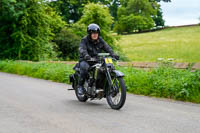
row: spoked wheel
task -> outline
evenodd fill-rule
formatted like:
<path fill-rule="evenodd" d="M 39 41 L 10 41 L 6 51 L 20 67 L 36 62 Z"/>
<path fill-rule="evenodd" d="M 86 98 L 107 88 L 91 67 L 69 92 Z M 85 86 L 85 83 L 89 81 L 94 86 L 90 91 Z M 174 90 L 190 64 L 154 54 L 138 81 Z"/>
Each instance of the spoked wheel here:
<path fill-rule="evenodd" d="M 86 102 L 88 99 L 89 98 L 85 95 L 79 95 L 78 93 L 78 89 L 77 91 L 78 87 L 78 82 L 76 82 L 74 86 L 75 86 L 74 90 L 75 88 L 75 92 L 77 99 L 81 102 Z"/>
<path fill-rule="evenodd" d="M 124 104 L 126 99 L 126 89 L 124 81 L 122 77 L 116 77 L 112 79 L 113 85 L 113 86 L 109 92 L 108 93 L 106 98 L 109 105 L 112 109 L 114 109 L 118 110 L 123 107 Z"/>

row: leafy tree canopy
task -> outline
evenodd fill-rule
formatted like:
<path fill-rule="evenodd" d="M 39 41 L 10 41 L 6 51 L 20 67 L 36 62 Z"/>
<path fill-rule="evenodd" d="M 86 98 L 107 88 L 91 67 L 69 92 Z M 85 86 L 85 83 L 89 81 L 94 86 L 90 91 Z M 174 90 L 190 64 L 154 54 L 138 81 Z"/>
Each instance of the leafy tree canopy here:
<path fill-rule="evenodd" d="M 33 60 L 38 60 L 50 57 L 54 54 L 53 49 L 53 44 L 49 42 L 53 39 L 55 33 L 59 31 L 65 24 L 61 19 L 61 17 L 50 7 L 46 3 L 41 0 L 1 0 L 0 15 L 0 58 L 24 59 Z"/>

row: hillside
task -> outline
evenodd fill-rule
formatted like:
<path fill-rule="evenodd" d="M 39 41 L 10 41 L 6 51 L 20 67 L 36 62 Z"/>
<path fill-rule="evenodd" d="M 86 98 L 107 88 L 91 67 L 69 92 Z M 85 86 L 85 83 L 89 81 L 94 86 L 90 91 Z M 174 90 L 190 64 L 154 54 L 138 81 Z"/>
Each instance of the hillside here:
<path fill-rule="evenodd" d="M 167 59 L 170 58 L 174 58 L 176 62 L 200 62 L 200 26 L 194 26 L 190 27 L 168 28 L 163 30 L 152 32 L 136 34 L 127 35 L 123 35 L 119 36 L 121 37 L 118 43 L 122 48 L 124 52 L 129 57 L 131 61 L 156 61 L 158 57 L 159 58 L 163 58 Z"/>

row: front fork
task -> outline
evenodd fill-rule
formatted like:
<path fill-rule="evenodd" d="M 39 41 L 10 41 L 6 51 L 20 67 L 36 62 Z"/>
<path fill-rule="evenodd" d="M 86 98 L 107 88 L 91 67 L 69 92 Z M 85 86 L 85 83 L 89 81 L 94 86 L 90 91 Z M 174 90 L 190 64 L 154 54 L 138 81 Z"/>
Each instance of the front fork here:
<path fill-rule="evenodd" d="M 114 92 L 118 93 L 119 92 L 118 88 L 116 88 L 114 84 L 115 84 L 116 80 L 115 79 L 113 83 L 112 80 L 112 78 L 108 68 L 106 66 L 106 73 L 107 81 L 109 86 L 107 92 L 109 93 L 113 91 Z"/>

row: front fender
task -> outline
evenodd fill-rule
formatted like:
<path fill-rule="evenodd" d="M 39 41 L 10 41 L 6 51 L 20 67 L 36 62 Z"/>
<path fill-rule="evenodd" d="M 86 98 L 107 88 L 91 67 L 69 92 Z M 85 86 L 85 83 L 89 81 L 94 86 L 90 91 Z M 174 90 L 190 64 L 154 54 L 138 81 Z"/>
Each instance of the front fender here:
<path fill-rule="evenodd" d="M 124 77 L 124 75 L 121 71 L 115 70 L 113 70 L 113 74 L 114 72 L 116 76 L 119 77 Z"/>

